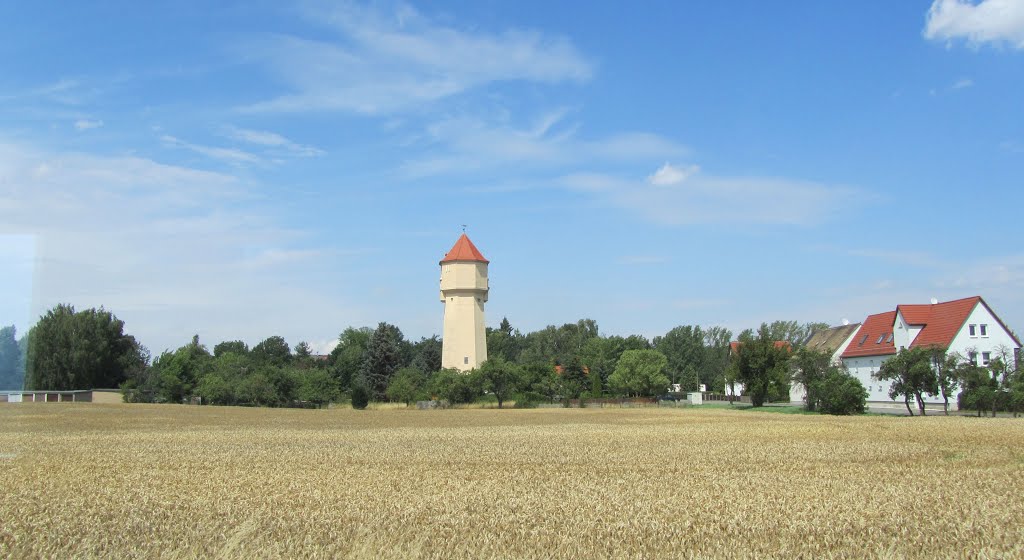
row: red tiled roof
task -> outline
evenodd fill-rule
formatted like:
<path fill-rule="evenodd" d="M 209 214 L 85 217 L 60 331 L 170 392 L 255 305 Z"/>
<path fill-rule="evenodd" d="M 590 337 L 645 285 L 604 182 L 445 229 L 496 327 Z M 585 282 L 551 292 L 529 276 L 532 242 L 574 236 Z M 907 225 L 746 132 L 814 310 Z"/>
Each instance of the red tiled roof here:
<path fill-rule="evenodd" d="M 456 242 L 450 251 L 444 257 L 440 262 L 443 263 L 457 261 L 474 261 L 486 263 L 489 262 L 481 253 L 470 240 L 464 232 Z"/>
<path fill-rule="evenodd" d="M 845 358 L 865 356 L 888 355 L 895 353 L 895 348 L 891 337 L 897 311 L 889 311 L 868 316 L 855 337 L 846 348 L 841 357 Z M 881 343 L 877 342 L 881 336 Z"/>
<path fill-rule="evenodd" d="M 901 313 L 908 324 L 925 326 L 911 343 L 910 347 L 920 347 L 937 346 L 948 347 L 981 299 L 978 295 L 973 297 L 933 304 L 919 305 L 899 305 L 896 310 Z"/>

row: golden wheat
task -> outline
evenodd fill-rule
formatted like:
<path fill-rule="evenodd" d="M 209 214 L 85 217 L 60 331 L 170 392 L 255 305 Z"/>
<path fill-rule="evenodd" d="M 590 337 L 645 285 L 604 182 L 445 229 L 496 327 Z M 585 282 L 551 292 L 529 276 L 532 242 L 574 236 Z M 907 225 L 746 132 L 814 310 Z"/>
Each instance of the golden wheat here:
<path fill-rule="evenodd" d="M 0 557 L 308 557 L 319 558 L 736 557 L 973 557 L 1003 558 L 1024 555 L 1024 422 L 1010 419 L 797 416 L 712 409 L 387 410 L 286 410 L 156 405 L 0 405 Z"/>

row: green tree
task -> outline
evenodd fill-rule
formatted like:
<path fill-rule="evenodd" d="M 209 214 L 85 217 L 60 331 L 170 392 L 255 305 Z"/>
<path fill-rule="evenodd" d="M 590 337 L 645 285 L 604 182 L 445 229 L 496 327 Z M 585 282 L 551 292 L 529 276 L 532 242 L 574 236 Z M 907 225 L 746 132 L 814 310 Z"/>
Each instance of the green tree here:
<path fill-rule="evenodd" d="M 639 335 L 632 335 L 628 337 L 614 335 L 607 337 L 594 337 L 586 340 L 580 354 L 580 359 L 589 371 L 588 376 L 592 391 L 595 384 L 602 386 L 607 386 L 608 377 L 612 374 L 622 353 L 628 350 L 651 349 L 651 344 L 647 339 Z"/>
<path fill-rule="evenodd" d="M 784 394 L 788 400 L 789 384 L 789 371 L 788 362 L 790 355 L 789 347 L 777 340 L 766 324 L 762 324 L 758 331 L 757 336 L 741 342 L 734 357 L 735 365 L 735 380 L 744 385 L 744 394 L 749 395 L 753 406 L 758 408 L 771 398 L 780 399 Z"/>
<path fill-rule="evenodd" d="M 890 398 L 903 397 L 908 412 L 913 416 L 913 412 L 910 406 L 910 399 L 916 400 L 920 414 L 925 415 L 924 395 L 935 396 L 939 394 L 938 377 L 933 366 L 931 350 L 923 347 L 913 347 L 908 349 L 902 349 L 894 356 L 885 361 L 873 377 L 878 380 L 891 382 L 889 393 Z"/>
<path fill-rule="evenodd" d="M 493 357 L 482 363 L 480 369 L 484 390 L 494 394 L 498 402 L 498 409 L 503 408 L 504 401 L 520 390 L 523 380 L 523 371 L 518 365 L 508 361 L 501 357 Z"/>
<path fill-rule="evenodd" d="M 328 357 L 329 370 L 338 381 L 341 390 L 346 391 L 351 387 L 353 379 L 359 375 L 364 361 L 366 352 L 373 330 L 365 327 L 361 328 L 348 327 L 339 336 L 338 343 Z"/>
<path fill-rule="evenodd" d="M 935 369 L 937 377 L 937 386 L 944 403 L 944 414 L 949 415 L 949 402 L 951 398 L 955 396 L 961 385 L 961 381 L 958 372 L 960 363 L 964 360 L 961 356 L 955 353 L 948 354 L 936 348 L 932 353 L 933 366 Z"/>
<path fill-rule="evenodd" d="M 424 392 L 424 387 L 426 383 L 426 377 L 420 370 L 414 367 L 400 368 L 391 379 L 386 391 L 386 394 L 389 400 L 397 402 L 402 402 L 408 406 L 420 399 Z"/>
<path fill-rule="evenodd" d="M 201 398 L 203 404 L 227 405 L 235 403 L 235 388 L 233 383 L 228 381 L 221 375 L 217 373 L 210 373 L 200 379 L 195 390 L 195 394 Z"/>
<path fill-rule="evenodd" d="M 442 349 L 442 343 L 438 336 L 435 335 L 429 338 L 423 338 L 412 345 L 412 351 L 413 357 L 411 362 L 411 366 L 419 370 L 422 374 L 427 375 L 441 369 Z"/>
<path fill-rule="evenodd" d="M 649 396 L 665 391 L 670 381 L 664 371 L 667 366 L 668 360 L 662 353 L 655 350 L 628 350 L 623 352 L 617 363 L 616 368 L 609 378 L 609 384 L 613 391 L 626 396 Z"/>
<path fill-rule="evenodd" d="M 30 390 L 66 390 L 119 387 L 132 372 L 146 367 L 148 352 L 130 335 L 126 335 L 123 330 L 124 324 L 111 313 L 102 309 L 89 309 L 76 313 L 72 305 L 60 304 L 46 313 L 29 332 L 26 384 Z"/>
<path fill-rule="evenodd" d="M 482 380 L 479 370 L 472 370 L 468 372 L 462 372 L 452 369 L 442 369 L 434 374 L 430 381 L 430 392 L 435 398 L 446 400 L 450 403 L 457 404 L 472 403 L 482 394 Z"/>
<path fill-rule="evenodd" d="M 371 392 L 371 398 L 381 400 L 386 397 L 386 390 L 394 373 L 403 365 L 402 344 L 404 340 L 402 333 L 396 326 L 381 322 L 371 336 L 369 340 L 361 371 L 362 376 L 366 381 Z"/>
<path fill-rule="evenodd" d="M 975 410 L 980 418 L 983 411 L 987 411 L 991 409 L 995 400 L 995 395 L 998 390 L 998 385 L 992 376 L 989 370 L 969 361 L 961 361 L 958 366 L 956 374 L 962 388 L 958 398 L 958 408 L 962 410 Z"/>
<path fill-rule="evenodd" d="M 578 356 L 572 356 L 561 368 L 560 383 L 562 396 L 567 399 L 578 399 L 587 385 L 587 376 L 582 363 Z"/>
<path fill-rule="evenodd" d="M 213 356 L 218 358 L 225 353 L 233 353 L 242 356 L 249 354 L 249 349 L 245 342 L 238 340 L 234 341 L 224 341 L 217 344 L 214 348 Z"/>
<path fill-rule="evenodd" d="M 698 371 L 699 383 L 704 384 L 708 390 L 719 392 L 725 391 L 725 373 L 730 361 L 730 342 L 732 338 L 732 332 L 728 329 L 718 326 L 713 326 L 705 330 L 704 347 L 704 359 L 702 367 Z"/>
<path fill-rule="evenodd" d="M 23 388 L 24 380 L 20 371 L 21 352 L 16 337 L 16 327 L 12 325 L 7 327 L 0 328 L 0 390 L 17 390 Z"/>
<path fill-rule="evenodd" d="M 668 361 L 667 372 L 671 383 L 680 383 L 685 391 L 695 391 L 699 382 L 699 377 L 697 371 L 703 364 L 705 352 L 704 344 L 705 334 L 700 326 L 676 326 L 663 336 L 655 337 L 653 344 L 654 348 L 666 356 Z"/>
<path fill-rule="evenodd" d="M 281 399 L 273 382 L 269 379 L 264 370 L 248 375 L 239 381 L 235 389 L 235 392 L 238 402 L 258 406 L 269 406 L 277 404 Z"/>
<path fill-rule="evenodd" d="M 812 382 L 813 390 L 820 411 L 825 414 L 840 415 L 862 414 L 866 411 L 867 391 L 858 379 L 852 375 L 835 367 L 830 367 L 822 377 Z"/>
<path fill-rule="evenodd" d="M 160 402 L 180 403 L 186 398 L 192 395 L 199 381 L 213 369 L 213 359 L 205 346 L 201 345 L 197 334 L 189 344 L 181 347 L 174 352 L 165 352 L 154 361 L 152 369 L 152 378 L 154 385 L 150 387 L 137 387 L 146 390 L 155 391 L 154 400 Z"/>
<path fill-rule="evenodd" d="M 361 410 L 367 408 L 370 398 L 371 392 L 366 381 L 361 374 L 357 374 L 351 382 L 352 389 L 351 392 L 351 405 L 354 409 Z"/>
<path fill-rule="evenodd" d="M 803 388 L 805 392 L 805 409 L 809 411 L 815 411 L 821 398 L 818 392 L 823 385 L 822 383 L 835 367 L 831 362 L 831 356 L 827 353 L 816 351 L 806 347 L 802 347 L 796 351 L 789 361 L 792 382 Z"/>
<path fill-rule="evenodd" d="M 319 408 L 325 404 L 336 400 L 340 394 L 337 380 L 325 370 L 316 368 L 298 371 L 298 386 L 296 390 L 296 395 L 299 400 L 313 403 Z"/>
<path fill-rule="evenodd" d="M 1002 347 L 997 350 L 996 355 L 991 361 L 988 368 L 991 372 L 995 387 L 995 392 L 991 409 L 992 416 L 995 417 L 997 410 L 1010 410 L 1013 384 L 1017 374 L 1017 361 L 1014 355 L 1006 347 Z"/>
<path fill-rule="evenodd" d="M 292 359 L 290 347 L 283 337 L 274 335 L 262 341 L 252 348 L 250 355 L 255 364 L 266 364 L 281 367 L 288 365 Z"/>

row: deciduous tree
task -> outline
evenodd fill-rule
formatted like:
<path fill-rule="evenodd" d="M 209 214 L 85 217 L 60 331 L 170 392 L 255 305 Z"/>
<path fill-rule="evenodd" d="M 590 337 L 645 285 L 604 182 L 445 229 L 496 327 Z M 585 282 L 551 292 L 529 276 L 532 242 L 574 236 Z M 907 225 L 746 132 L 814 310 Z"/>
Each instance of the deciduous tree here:
<path fill-rule="evenodd" d="M 522 369 L 517 365 L 500 357 L 494 357 L 483 362 L 480 369 L 484 390 L 494 394 L 498 402 L 499 410 L 505 401 L 521 388 L 523 377 Z"/>
<path fill-rule="evenodd" d="M 426 377 L 419 369 L 412 367 L 406 367 L 398 370 L 392 378 L 387 388 L 386 393 L 389 400 L 404 403 L 408 406 L 419 399 L 423 395 L 426 382 Z"/>
<path fill-rule="evenodd" d="M 668 360 L 664 355 L 656 350 L 627 350 L 620 356 L 615 370 L 609 378 L 609 384 L 613 391 L 628 396 L 649 396 L 665 391 L 670 381 L 664 371 L 667 366 Z"/>
<path fill-rule="evenodd" d="M 26 379 L 28 388 L 40 390 L 67 390 L 117 387 L 126 380 L 131 372 L 145 367 L 149 354 L 132 336 L 124 333 L 124 323 L 104 309 L 89 309 L 76 313 L 72 305 L 60 304 L 46 313 L 29 332 Z"/>
<path fill-rule="evenodd" d="M 913 415 L 909 400 L 915 400 L 922 415 L 926 414 L 925 410 L 924 395 L 935 396 L 939 394 L 938 377 L 933 365 L 931 351 L 922 347 L 914 347 L 907 349 L 903 349 L 883 363 L 878 372 L 873 375 L 874 379 L 891 382 L 889 393 L 890 398 L 903 397 L 908 412 Z"/>
<path fill-rule="evenodd" d="M 753 406 L 760 407 L 771 397 L 779 398 L 783 395 L 789 396 L 789 375 L 788 362 L 790 355 L 790 348 L 782 341 L 778 341 L 766 324 L 762 324 L 756 337 L 744 341 L 740 344 L 734 357 L 736 381 L 744 385 L 744 394 L 749 395 Z"/>
<path fill-rule="evenodd" d="M 281 367 L 288 365 L 292 359 L 291 351 L 289 345 L 283 337 L 274 335 L 262 341 L 252 348 L 251 353 L 251 357 L 256 364 L 266 364 Z"/>

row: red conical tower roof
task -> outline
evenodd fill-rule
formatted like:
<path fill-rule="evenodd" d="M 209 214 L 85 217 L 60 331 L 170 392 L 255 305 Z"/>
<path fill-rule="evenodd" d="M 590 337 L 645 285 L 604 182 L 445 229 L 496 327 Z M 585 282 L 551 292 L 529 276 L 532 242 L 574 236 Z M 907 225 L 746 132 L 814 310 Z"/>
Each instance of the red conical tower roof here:
<path fill-rule="evenodd" d="M 464 232 L 456 242 L 450 251 L 444 257 L 439 263 L 458 261 L 473 261 L 489 263 Z"/>

